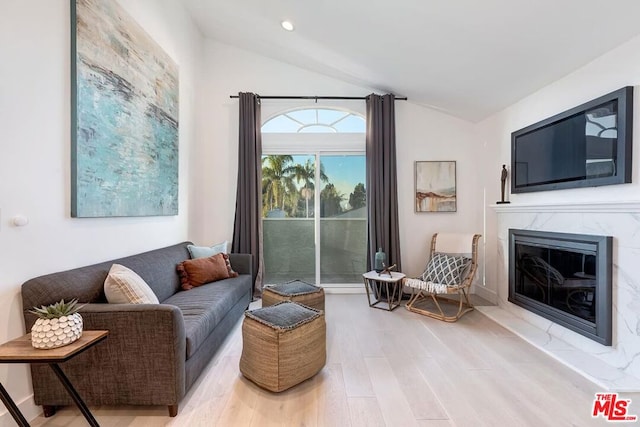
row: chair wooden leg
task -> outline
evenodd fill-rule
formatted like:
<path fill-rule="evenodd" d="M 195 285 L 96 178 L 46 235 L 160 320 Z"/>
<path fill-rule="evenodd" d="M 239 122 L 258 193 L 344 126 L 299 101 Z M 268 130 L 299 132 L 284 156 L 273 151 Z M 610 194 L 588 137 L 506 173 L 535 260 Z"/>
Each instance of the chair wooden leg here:
<path fill-rule="evenodd" d="M 438 312 L 431 311 L 417 307 L 416 303 L 421 299 L 425 299 L 428 297 L 421 291 L 409 300 L 409 301 L 406 305 L 407 310 L 439 320 L 447 322 L 455 322 L 461 318 L 465 314 L 473 310 L 473 306 L 470 302 L 466 289 L 459 289 L 458 293 L 459 299 L 455 301 L 445 297 L 440 297 L 436 294 L 432 293 L 427 294 L 432 300 Z M 458 309 L 455 315 L 451 316 L 446 315 L 440 303 L 453 304 L 458 303 Z"/>
<path fill-rule="evenodd" d="M 176 417 L 178 413 L 178 404 L 174 404 L 176 405 L 168 405 L 169 416 L 172 417 Z"/>
<path fill-rule="evenodd" d="M 444 313 L 442 311 L 434 294 L 429 293 L 425 295 L 425 293 L 421 290 L 412 297 L 406 305 L 405 308 L 410 311 L 430 317 L 442 320 L 441 318 L 444 317 Z M 434 301 L 439 310 L 441 314 L 433 313 L 427 310 L 420 308 L 416 305 L 417 302 L 424 299 L 428 299 L 430 297 Z"/>
<path fill-rule="evenodd" d="M 458 303 L 458 311 L 456 315 L 448 318 L 452 320 L 444 320 L 446 321 L 450 321 L 454 322 L 461 318 L 465 314 L 473 310 L 474 308 L 469 299 L 469 298 L 465 288 L 459 290 L 458 295 L 459 296 Z"/>
<path fill-rule="evenodd" d="M 422 300 L 426 299 L 427 297 L 422 290 L 419 290 L 418 292 L 412 295 L 407 303 L 406 302 L 405 308 L 410 311 L 415 312 L 422 314 L 423 310 L 417 307 L 416 304 L 417 303 Z"/>
<path fill-rule="evenodd" d="M 43 413 L 44 417 L 47 418 L 52 416 L 55 415 L 55 414 L 57 410 L 57 406 L 49 405 L 42 405 Z"/>
<path fill-rule="evenodd" d="M 444 319 L 445 317 L 444 311 L 443 310 L 439 303 L 439 300 L 436 294 L 431 294 L 431 297 L 432 299 L 439 311 L 439 314 L 434 314 L 433 318 L 434 317 L 438 319 Z"/>
<path fill-rule="evenodd" d="M 412 295 L 407 303 L 406 302 L 405 308 L 406 308 L 411 311 L 411 307 L 412 308 L 414 304 L 421 295 L 421 291 L 417 291 L 419 292 L 412 294 Z"/>

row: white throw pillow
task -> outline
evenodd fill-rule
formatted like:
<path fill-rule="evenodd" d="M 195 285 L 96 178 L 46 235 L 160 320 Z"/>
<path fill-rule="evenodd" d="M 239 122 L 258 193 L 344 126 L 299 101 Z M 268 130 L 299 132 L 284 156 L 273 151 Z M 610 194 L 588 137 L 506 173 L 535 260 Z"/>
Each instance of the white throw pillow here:
<path fill-rule="evenodd" d="M 105 281 L 104 286 L 104 290 L 108 303 L 115 303 L 150 304 L 158 304 L 159 300 L 147 283 L 136 273 L 132 270 L 124 266 L 117 264 L 113 264 Z"/>

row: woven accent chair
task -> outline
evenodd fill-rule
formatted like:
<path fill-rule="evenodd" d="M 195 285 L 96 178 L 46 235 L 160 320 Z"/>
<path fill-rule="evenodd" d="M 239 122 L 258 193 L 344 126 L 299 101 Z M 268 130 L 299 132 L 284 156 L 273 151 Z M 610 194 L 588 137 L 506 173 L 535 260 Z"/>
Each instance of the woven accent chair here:
<path fill-rule="evenodd" d="M 431 239 L 430 259 L 426 269 L 420 277 L 411 279 L 404 279 L 403 284 L 412 289 L 412 295 L 406 306 L 407 310 L 448 322 L 455 322 L 468 312 L 473 310 L 473 306 L 469 300 L 468 292 L 477 270 L 477 256 L 480 234 L 436 233 Z M 457 305 L 457 311 L 454 315 L 452 310 L 444 310 L 440 303 Z M 454 294 L 458 298 L 451 298 Z"/>

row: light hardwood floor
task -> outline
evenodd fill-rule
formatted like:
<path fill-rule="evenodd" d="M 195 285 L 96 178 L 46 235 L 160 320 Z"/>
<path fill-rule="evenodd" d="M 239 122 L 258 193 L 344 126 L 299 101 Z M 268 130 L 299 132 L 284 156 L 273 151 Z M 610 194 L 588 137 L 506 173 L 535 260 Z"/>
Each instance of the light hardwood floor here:
<path fill-rule="evenodd" d="M 102 427 L 149 426 L 367 426 L 410 426 L 433 427 L 456 426 L 577 426 L 610 425 L 601 418 L 591 419 L 594 393 L 604 391 L 476 311 L 470 313 L 453 325 L 408 312 L 403 306 L 391 312 L 368 308 L 365 295 L 331 295 L 326 295 L 327 347 L 327 365 L 316 377 L 278 395 L 264 391 L 242 377 L 238 368 L 242 345 L 240 322 L 182 403 L 177 418 L 168 418 L 166 407 L 98 407 L 90 408 Z M 87 425 L 78 410 L 70 407 L 59 410 L 52 418 L 38 417 L 31 425 L 53 427 Z M 640 393 L 623 395 L 632 399 L 630 414 L 640 415 Z"/>

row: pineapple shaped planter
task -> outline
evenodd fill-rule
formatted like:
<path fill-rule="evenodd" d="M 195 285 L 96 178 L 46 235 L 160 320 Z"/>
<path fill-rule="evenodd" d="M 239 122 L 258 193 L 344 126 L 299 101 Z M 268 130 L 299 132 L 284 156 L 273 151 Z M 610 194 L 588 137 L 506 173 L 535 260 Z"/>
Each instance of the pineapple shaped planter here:
<path fill-rule="evenodd" d="M 80 338 L 82 334 L 83 322 L 81 315 L 77 311 L 82 307 L 77 305 L 77 300 L 75 299 L 67 303 L 63 300 L 54 304 L 37 308 L 29 311 L 39 317 L 31 329 L 31 341 L 34 348 L 43 349 L 50 349 L 64 346 L 73 342 Z"/>

